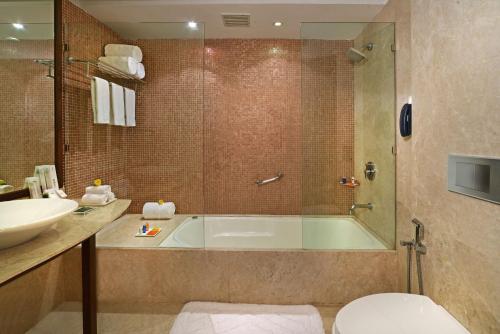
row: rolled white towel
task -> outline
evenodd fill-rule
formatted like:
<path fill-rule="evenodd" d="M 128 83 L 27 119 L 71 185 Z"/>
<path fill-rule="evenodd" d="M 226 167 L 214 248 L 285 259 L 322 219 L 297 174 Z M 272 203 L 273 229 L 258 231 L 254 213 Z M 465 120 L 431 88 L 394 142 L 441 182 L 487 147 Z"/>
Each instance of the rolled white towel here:
<path fill-rule="evenodd" d="M 166 202 L 166 203 L 159 205 L 159 213 L 158 215 L 159 219 L 170 219 L 174 217 L 176 208 L 174 203 L 172 202 Z"/>
<path fill-rule="evenodd" d="M 155 202 L 146 202 L 143 207 L 142 214 L 144 219 L 158 219 L 159 217 L 159 203 Z"/>
<path fill-rule="evenodd" d="M 134 58 L 137 62 L 141 62 L 143 58 L 142 50 L 137 46 L 132 45 L 120 44 L 107 44 L 104 51 L 106 56 L 119 56 L 130 57 Z"/>
<path fill-rule="evenodd" d="M 81 203 L 84 205 L 103 205 L 107 203 L 108 195 L 104 194 L 84 194 L 82 198 Z"/>
<path fill-rule="evenodd" d="M 137 79 L 143 79 L 145 76 L 145 69 L 143 63 L 138 63 L 137 66 L 137 71 L 135 75 Z"/>
<path fill-rule="evenodd" d="M 115 56 L 107 56 L 105 57 L 99 57 L 99 62 L 106 64 L 115 68 L 121 71 L 132 75 L 136 75 L 138 68 L 138 63 L 135 59 L 131 57 Z"/>
<path fill-rule="evenodd" d="M 111 186 L 109 185 L 102 185 L 100 186 L 90 186 L 86 187 L 86 194 L 106 194 L 106 195 L 111 192 Z"/>

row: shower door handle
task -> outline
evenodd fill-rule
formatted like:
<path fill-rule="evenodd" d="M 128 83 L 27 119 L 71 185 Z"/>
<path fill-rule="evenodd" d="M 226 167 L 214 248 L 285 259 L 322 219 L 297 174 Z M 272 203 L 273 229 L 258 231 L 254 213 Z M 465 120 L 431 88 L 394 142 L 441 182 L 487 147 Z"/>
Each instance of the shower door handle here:
<path fill-rule="evenodd" d="M 283 173 L 279 172 L 278 171 L 277 175 L 271 178 L 262 180 L 258 180 L 257 179 L 256 184 L 260 186 L 260 185 L 264 185 L 269 183 L 277 181 L 283 177 L 284 175 Z"/>

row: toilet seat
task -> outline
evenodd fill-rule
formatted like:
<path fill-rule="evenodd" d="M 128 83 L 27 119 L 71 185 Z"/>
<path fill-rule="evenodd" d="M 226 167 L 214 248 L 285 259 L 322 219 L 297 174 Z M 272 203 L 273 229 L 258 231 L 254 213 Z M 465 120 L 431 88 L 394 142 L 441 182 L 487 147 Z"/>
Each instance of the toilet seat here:
<path fill-rule="evenodd" d="M 448 334 L 471 334 L 461 324 L 442 307 L 436 304 L 429 298 L 425 296 L 400 293 L 386 293 L 366 296 L 353 301 L 345 306 L 338 313 L 332 331 L 335 334 Z"/>

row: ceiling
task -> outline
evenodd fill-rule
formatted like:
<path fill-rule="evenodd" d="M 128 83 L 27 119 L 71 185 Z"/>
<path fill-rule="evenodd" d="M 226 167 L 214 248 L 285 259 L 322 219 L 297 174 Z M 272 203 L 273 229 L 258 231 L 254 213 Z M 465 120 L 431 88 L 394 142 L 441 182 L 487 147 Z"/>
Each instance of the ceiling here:
<path fill-rule="evenodd" d="M 148 38 L 281 38 L 354 39 L 363 28 L 365 24 L 329 24 L 320 22 L 370 22 L 385 4 L 387 0 L 219 0 L 72 0 L 77 5 L 128 39 Z M 53 37 L 52 27 L 46 23 L 53 23 L 53 1 L 47 0 L 6 1 L 0 0 L 0 38 L 12 36 L 22 39 L 47 39 Z M 250 14 L 250 27 L 224 27 L 221 14 L 236 13 Z M 200 23 L 198 30 L 194 31 L 187 29 L 184 23 L 192 20 Z M 15 22 L 25 23 L 26 30 L 17 31 L 10 25 Z M 276 27 L 272 24 L 276 21 L 284 22 L 282 27 Z M 178 22 L 179 24 L 166 23 L 164 22 Z"/>
<path fill-rule="evenodd" d="M 16 38 L 20 40 L 49 39 L 53 39 L 54 34 L 53 19 L 53 1 L 42 0 L 18 1 L 0 1 L 0 40 L 8 38 Z M 11 23 L 23 23 L 24 29 L 15 29 Z"/>
<path fill-rule="evenodd" d="M 0 0 L 0 23 L 12 23 L 16 22 L 29 23 L 53 23 L 53 11 L 54 13 L 53 1 L 41 0 L 19 1 L 4 1 Z"/>
<path fill-rule="evenodd" d="M 268 1 L 258 0 L 147 0 L 140 1 L 120 0 L 71 0 L 76 4 L 101 21 L 111 26 L 125 38 L 143 38 L 148 35 L 157 36 L 162 34 L 158 25 L 150 25 L 142 28 L 138 25 L 128 25 L 123 23 L 158 22 L 182 22 L 193 21 L 200 22 L 201 36 L 208 38 L 279 38 L 292 39 L 301 38 L 301 27 L 303 22 L 370 22 L 383 7 L 388 0 L 272 0 Z M 342 25 L 343 29 L 334 29 L 330 24 L 317 25 L 303 25 L 302 37 L 324 39 L 354 39 L 363 27 L 360 25 Z M 223 14 L 250 14 L 250 27 L 224 27 L 221 16 Z M 199 34 L 186 34 L 186 30 L 177 28 L 164 34 L 172 38 L 199 38 Z M 284 22 L 282 27 L 276 27 L 272 24 L 276 21 Z"/>

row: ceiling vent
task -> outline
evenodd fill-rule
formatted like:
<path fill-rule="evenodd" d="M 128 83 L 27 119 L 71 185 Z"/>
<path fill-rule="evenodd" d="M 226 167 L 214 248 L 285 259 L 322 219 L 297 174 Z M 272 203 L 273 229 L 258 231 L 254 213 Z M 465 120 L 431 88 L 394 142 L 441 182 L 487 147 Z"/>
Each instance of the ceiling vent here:
<path fill-rule="evenodd" d="M 222 14 L 222 18 L 223 20 L 224 26 L 229 27 L 249 27 L 250 25 L 250 14 Z"/>

